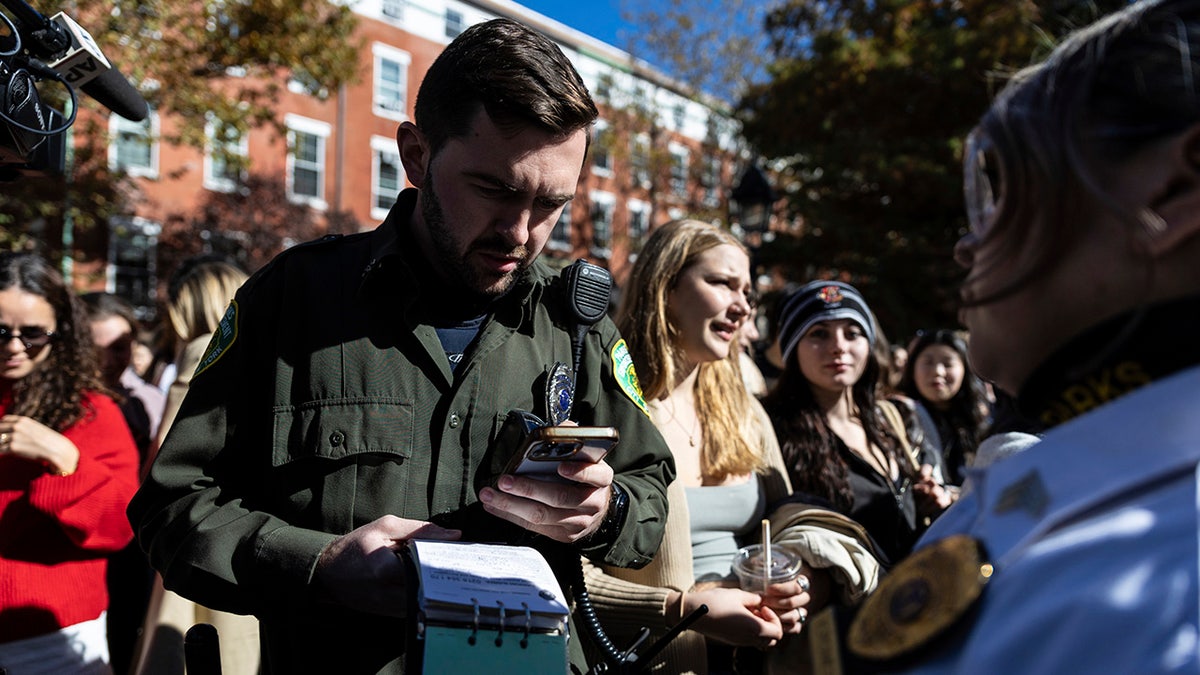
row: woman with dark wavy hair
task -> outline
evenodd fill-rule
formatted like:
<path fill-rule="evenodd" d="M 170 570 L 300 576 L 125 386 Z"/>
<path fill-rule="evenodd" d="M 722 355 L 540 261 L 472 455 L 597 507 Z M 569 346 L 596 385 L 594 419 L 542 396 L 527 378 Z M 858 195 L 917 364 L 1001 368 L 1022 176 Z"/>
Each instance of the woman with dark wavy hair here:
<path fill-rule="evenodd" d="M 0 668 L 10 673 L 110 673 L 104 617 L 108 602 L 105 580 L 106 558 L 132 540 L 132 531 L 123 511 L 137 488 L 138 452 L 119 408 L 104 392 L 85 312 L 59 273 L 35 254 L 0 252 L 0 514 Z"/>
<path fill-rule="evenodd" d="M 989 403 L 983 382 L 969 366 L 966 341 L 954 331 L 943 329 L 919 332 L 908 348 L 909 354 L 898 389 L 923 407 L 935 424 L 947 484 L 961 486 L 965 478 L 965 469 L 972 464 L 977 449 L 987 427 Z"/>
<path fill-rule="evenodd" d="M 872 349 L 877 331 L 869 308 L 856 287 L 838 281 L 813 281 L 784 299 L 780 314 L 780 345 L 785 364 L 781 377 L 762 402 L 772 419 L 795 492 L 822 500 L 862 524 L 891 564 L 907 555 L 927 521 L 949 505 L 949 494 L 931 477 L 934 462 L 913 449 L 896 406 L 877 395 L 879 365 Z"/>

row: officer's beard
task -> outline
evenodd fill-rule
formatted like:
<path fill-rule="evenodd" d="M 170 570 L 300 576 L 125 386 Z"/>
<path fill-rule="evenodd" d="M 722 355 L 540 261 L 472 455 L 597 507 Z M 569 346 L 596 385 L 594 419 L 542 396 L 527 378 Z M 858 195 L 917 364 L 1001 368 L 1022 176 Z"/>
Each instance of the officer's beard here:
<path fill-rule="evenodd" d="M 437 268 L 443 279 L 465 291 L 479 302 L 489 302 L 503 296 L 510 290 L 516 279 L 534 261 L 526 246 L 513 247 L 494 234 L 469 242 L 463 242 L 447 224 L 434 182 L 431 165 L 426 171 L 426 181 L 422 193 L 422 218 L 432 246 Z M 470 263 L 468 257 L 474 251 L 483 251 L 500 255 L 520 258 L 520 262 L 515 270 L 500 277 L 486 275 Z"/>

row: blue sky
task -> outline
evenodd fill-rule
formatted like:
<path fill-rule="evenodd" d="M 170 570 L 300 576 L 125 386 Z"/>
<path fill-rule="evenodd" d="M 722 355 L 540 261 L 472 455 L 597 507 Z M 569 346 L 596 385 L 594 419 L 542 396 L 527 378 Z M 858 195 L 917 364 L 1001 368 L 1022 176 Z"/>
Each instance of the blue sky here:
<path fill-rule="evenodd" d="M 628 41 L 626 35 L 620 32 L 624 29 L 628 34 L 628 26 L 621 21 L 621 0 L 516 0 L 521 4 L 571 27 L 622 49 L 627 49 Z"/>

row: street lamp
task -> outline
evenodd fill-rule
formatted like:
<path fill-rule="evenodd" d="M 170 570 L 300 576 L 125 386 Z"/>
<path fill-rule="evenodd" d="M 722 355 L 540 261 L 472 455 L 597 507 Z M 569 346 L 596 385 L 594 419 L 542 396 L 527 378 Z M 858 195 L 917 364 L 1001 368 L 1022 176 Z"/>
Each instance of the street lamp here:
<path fill-rule="evenodd" d="M 771 186 L 756 160 L 747 167 L 730 193 L 731 211 L 732 220 L 736 222 L 744 233 L 746 245 L 750 252 L 752 277 L 757 279 L 758 251 L 764 240 L 764 234 L 768 233 L 774 204 L 780 197 Z"/>

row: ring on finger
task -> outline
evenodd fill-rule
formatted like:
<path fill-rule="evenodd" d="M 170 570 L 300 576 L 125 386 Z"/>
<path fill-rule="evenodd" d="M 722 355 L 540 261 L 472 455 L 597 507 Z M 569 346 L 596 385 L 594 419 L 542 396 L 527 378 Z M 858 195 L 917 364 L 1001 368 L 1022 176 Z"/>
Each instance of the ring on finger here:
<path fill-rule="evenodd" d="M 810 583 L 809 579 L 805 576 L 798 576 L 798 582 L 802 592 L 808 592 L 810 588 Z"/>
<path fill-rule="evenodd" d="M 0 448 L 8 446 L 9 440 L 9 434 L 6 432 L 0 432 Z"/>

